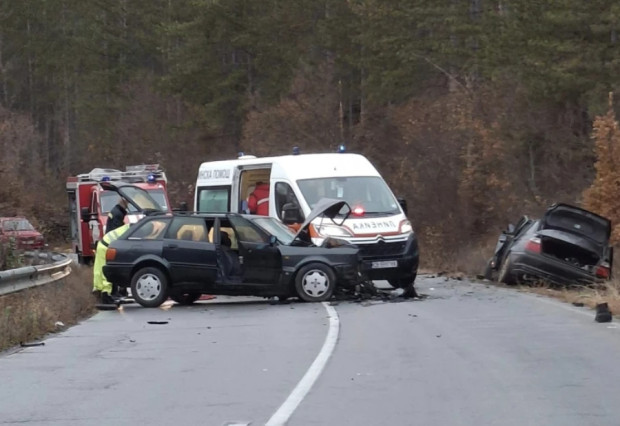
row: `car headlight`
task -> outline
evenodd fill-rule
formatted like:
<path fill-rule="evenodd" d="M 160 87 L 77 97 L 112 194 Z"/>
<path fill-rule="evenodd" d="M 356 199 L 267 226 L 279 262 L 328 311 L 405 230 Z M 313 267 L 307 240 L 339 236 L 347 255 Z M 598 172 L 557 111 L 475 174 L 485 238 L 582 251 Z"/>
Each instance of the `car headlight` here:
<path fill-rule="evenodd" d="M 350 237 L 353 235 L 345 228 L 340 226 L 334 225 L 313 225 L 318 235 L 322 237 Z"/>
<path fill-rule="evenodd" d="M 401 222 L 400 227 L 400 231 L 402 234 L 409 233 L 413 232 L 413 228 L 409 220 L 404 220 L 406 221 Z"/>

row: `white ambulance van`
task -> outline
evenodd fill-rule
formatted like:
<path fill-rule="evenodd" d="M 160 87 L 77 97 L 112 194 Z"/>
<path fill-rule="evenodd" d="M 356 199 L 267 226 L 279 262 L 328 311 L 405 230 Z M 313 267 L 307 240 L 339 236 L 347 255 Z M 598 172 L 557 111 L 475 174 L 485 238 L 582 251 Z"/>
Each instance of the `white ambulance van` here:
<path fill-rule="evenodd" d="M 338 237 L 359 246 L 363 261 L 363 270 L 372 280 L 388 280 L 391 286 L 405 288 L 412 287 L 417 273 L 419 258 L 417 238 L 403 208 L 404 202 L 399 202 L 374 166 L 362 155 L 350 153 L 323 153 L 319 154 L 302 154 L 260 158 L 241 154 L 237 159 L 202 163 L 199 169 L 195 192 L 194 210 L 198 212 L 230 212 L 256 214 L 248 209 L 248 199 L 257 186 L 263 188 L 261 201 L 268 203 L 268 214 L 294 228 L 296 223 L 302 223 L 315 204 L 322 198 L 343 199 L 350 205 L 352 212 L 342 226 L 317 220 L 310 227 L 310 234 L 314 243 L 320 245 L 326 237 Z"/>

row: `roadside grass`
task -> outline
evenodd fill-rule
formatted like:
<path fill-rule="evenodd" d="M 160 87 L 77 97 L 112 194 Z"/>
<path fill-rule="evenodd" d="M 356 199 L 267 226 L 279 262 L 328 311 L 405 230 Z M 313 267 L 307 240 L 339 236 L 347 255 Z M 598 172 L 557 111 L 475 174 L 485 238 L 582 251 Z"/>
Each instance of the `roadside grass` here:
<path fill-rule="evenodd" d="M 72 266 L 72 273 L 58 282 L 24 290 L 16 293 L 0 296 L 0 352 L 20 344 L 43 338 L 47 334 L 60 331 L 90 316 L 96 312 L 95 305 L 96 301 L 92 294 L 92 268 Z"/>
<path fill-rule="evenodd" d="M 580 306 L 586 306 L 593 309 L 600 303 L 607 303 L 612 314 L 620 315 L 620 279 L 616 278 L 606 283 L 589 286 L 573 286 L 562 288 L 542 283 L 537 285 L 519 287 L 522 291 L 526 291 L 551 297 L 562 301 Z"/>

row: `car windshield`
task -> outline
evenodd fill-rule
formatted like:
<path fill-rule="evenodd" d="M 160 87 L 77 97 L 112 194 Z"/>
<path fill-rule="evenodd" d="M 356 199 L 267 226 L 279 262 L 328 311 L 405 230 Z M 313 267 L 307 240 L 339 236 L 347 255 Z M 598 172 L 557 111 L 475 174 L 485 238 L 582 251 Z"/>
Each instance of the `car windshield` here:
<path fill-rule="evenodd" d="M 2 222 L 2 226 L 3 230 L 8 231 L 33 231 L 34 228 L 27 219 L 13 219 L 11 220 L 6 220 Z"/>
<path fill-rule="evenodd" d="M 271 235 L 275 236 L 280 242 L 287 245 L 291 244 L 294 239 L 295 235 L 289 228 L 276 219 L 269 217 L 259 217 L 253 219 L 253 222 L 264 230 Z"/>
<path fill-rule="evenodd" d="M 101 194 L 101 210 L 103 214 L 109 213 L 112 209 L 118 202 L 120 197 L 119 194 L 113 191 L 103 191 Z M 165 211 L 169 211 L 166 200 L 165 194 L 163 190 L 159 188 L 156 189 L 146 190 L 149 194 L 157 203 L 161 209 Z M 137 209 L 133 205 L 129 204 L 128 207 L 128 211 L 132 213 L 136 213 Z M 144 208 L 151 208 L 150 203 Z"/>
<path fill-rule="evenodd" d="M 321 198 L 331 198 L 345 201 L 350 205 L 353 210 L 358 209 L 362 209 L 366 215 L 392 215 L 400 212 L 398 203 L 382 178 L 378 177 L 335 177 L 331 178 L 308 179 L 296 181 L 307 203 L 312 209 Z"/>

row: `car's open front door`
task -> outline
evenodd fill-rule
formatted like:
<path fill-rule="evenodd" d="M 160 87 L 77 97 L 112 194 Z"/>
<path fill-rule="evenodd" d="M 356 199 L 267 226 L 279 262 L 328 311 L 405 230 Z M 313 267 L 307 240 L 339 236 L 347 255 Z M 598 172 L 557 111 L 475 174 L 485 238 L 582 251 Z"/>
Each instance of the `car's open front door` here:
<path fill-rule="evenodd" d="M 272 244 L 270 240 L 270 236 L 261 229 L 242 217 L 231 214 L 230 221 L 236 235 L 239 254 L 243 261 L 243 283 L 256 284 L 275 285 L 279 283 L 280 276 L 282 272 L 282 263 L 281 254 L 276 244 Z"/>

